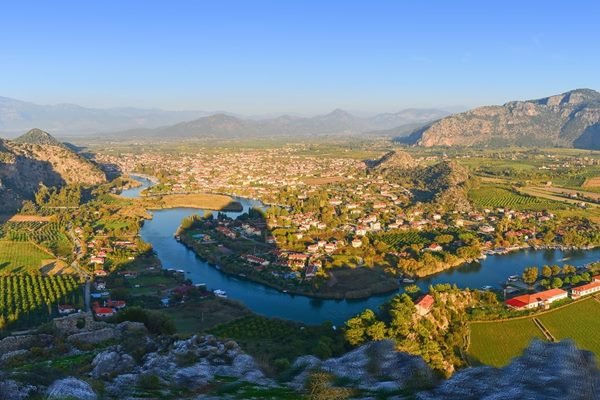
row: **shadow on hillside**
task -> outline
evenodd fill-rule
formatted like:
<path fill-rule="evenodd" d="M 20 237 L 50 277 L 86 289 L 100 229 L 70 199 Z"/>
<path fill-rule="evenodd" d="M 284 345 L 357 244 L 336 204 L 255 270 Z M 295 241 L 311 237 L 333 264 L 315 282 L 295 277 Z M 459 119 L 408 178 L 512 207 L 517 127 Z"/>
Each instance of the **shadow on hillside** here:
<path fill-rule="evenodd" d="M 53 168 L 51 163 L 21 156 L 17 156 L 14 163 L 9 168 L 2 168 L 2 188 L 0 188 L 0 222 L 4 223 L 20 210 L 24 200 L 34 200 L 34 195 L 41 184 L 50 187 L 59 187 L 67 183 Z"/>
<path fill-rule="evenodd" d="M 581 135 L 573 142 L 574 147 L 578 148 L 596 150 L 600 150 L 600 122 L 585 129 Z"/>

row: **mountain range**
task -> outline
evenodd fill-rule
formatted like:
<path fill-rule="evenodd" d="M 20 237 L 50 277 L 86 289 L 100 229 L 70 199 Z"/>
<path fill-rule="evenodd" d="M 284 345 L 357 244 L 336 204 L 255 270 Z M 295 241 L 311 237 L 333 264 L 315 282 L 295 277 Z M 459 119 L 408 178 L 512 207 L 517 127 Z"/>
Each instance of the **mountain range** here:
<path fill-rule="evenodd" d="M 100 133 L 113 136 L 226 137 L 323 134 L 358 133 L 369 131 L 384 135 L 397 134 L 397 130 L 390 132 L 379 131 L 403 126 L 402 132 L 408 133 L 413 129 L 450 114 L 446 111 L 435 109 L 408 109 L 393 113 L 384 113 L 367 117 L 340 110 L 336 110 L 328 114 L 311 117 L 292 116 L 262 117 L 253 116 L 245 117 L 228 112 L 186 111 L 168 111 L 157 109 L 120 108 L 100 109 L 83 107 L 71 104 L 49 105 L 41 105 L 0 96 L 0 133 L 6 137 L 13 137 L 36 126 L 59 136 L 82 136 Z"/>
<path fill-rule="evenodd" d="M 486 106 L 445 117 L 413 131 L 408 137 L 398 138 L 399 142 L 424 146 L 504 146 L 508 145 L 531 146 L 553 146 L 600 149 L 600 93 L 590 89 L 577 89 L 557 95 L 534 100 L 522 101 L 512 101 L 500 106 Z"/>
<path fill-rule="evenodd" d="M 136 128 L 149 128 L 172 124 L 182 121 L 202 117 L 211 113 L 203 111 L 168 111 L 157 109 L 120 108 L 100 109 L 83 107 L 73 104 L 41 105 L 0 96 L 0 132 L 5 136 L 15 136 L 34 127 L 40 127 L 57 135 L 81 135 L 92 134 L 104 131 L 115 131 Z"/>
<path fill-rule="evenodd" d="M 445 111 L 434 109 L 408 109 L 393 113 L 378 114 L 370 117 L 360 117 L 343 110 L 337 109 L 330 113 L 311 117 L 282 116 L 278 117 L 258 120 L 238 117 L 224 114 L 216 114 L 168 126 L 152 129 L 135 129 L 114 133 L 120 137 L 205 138 L 271 137 L 276 136 L 288 136 L 299 135 L 303 136 L 349 134 L 356 134 L 366 132 L 374 134 L 385 134 L 385 130 L 409 124 L 413 126 L 420 126 L 449 114 Z"/>

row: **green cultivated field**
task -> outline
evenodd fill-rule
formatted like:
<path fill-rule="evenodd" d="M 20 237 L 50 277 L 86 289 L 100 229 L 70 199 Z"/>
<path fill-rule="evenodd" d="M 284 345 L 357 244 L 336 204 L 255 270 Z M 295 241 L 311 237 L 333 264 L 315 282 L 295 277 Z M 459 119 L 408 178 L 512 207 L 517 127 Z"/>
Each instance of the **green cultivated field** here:
<path fill-rule="evenodd" d="M 479 188 L 470 190 L 468 194 L 470 199 L 475 206 L 482 208 L 510 208 L 520 210 L 540 210 L 562 208 L 561 203 L 536 197 L 518 194 L 509 189 L 499 187 L 487 186 L 483 186 Z"/>
<path fill-rule="evenodd" d="M 507 364 L 514 357 L 520 355 L 530 342 L 535 338 L 544 339 L 541 331 L 536 327 L 531 318 L 522 318 L 513 320 L 503 321 L 477 322 L 471 324 L 470 346 L 468 350 L 470 356 L 475 360 L 485 364 L 499 367 Z M 600 357 L 600 338 L 597 334 L 600 330 L 600 302 L 591 297 L 564 307 L 536 316 L 557 340 L 568 339 L 574 340 L 578 347 L 591 351 Z"/>
<path fill-rule="evenodd" d="M 48 260 L 54 258 L 49 254 L 44 252 L 31 243 L 29 242 L 20 242 L 5 240 L 0 240 L 0 274 L 30 272 L 35 272 L 39 271 L 43 260 Z"/>
<path fill-rule="evenodd" d="M 508 364 L 511 359 L 521 354 L 524 349 L 528 346 L 533 338 L 544 339 L 543 335 L 540 330 L 536 327 L 531 319 L 517 319 L 506 321 L 497 321 L 471 324 L 471 335 L 469 351 L 469 355 L 477 361 L 487 365 L 499 367 Z"/>
<path fill-rule="evenodd" d="M 597 334 L 600 332 L 600 303 L 592 298 L 579 302 L 570 306 L 565 309 L 539 316 L 539 320 L 550 330 L 557 340 L 569 338 L 573 339 L 579 347 L 592 351 L 600 356 L 600 335 Z"/>

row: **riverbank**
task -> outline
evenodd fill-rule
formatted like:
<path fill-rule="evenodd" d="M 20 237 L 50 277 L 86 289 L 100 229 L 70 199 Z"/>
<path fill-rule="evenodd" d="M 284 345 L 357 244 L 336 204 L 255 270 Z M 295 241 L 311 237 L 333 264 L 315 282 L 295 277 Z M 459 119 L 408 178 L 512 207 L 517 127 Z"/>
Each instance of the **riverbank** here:
<path fill-rule="evenodd" d="M 232 198 L 228 196 L 208 193 L 200 194 L 178 195 L 167 195 L 159 197 L 143 197 L 139 199 L 149 210 L 156 210 L 176 208 L 191 208 L 215 211 L 232 212 L 239 212 L 243 211 L 243 206 Z"/>
<path fill-rule="evenodd" d="M 381 270 L 363 268 L 351 269 L 337 269 L 330 272 L 329 280 L 316 285 L 311 281 L 306 281 L 284 284 L 278 282 L 271 273 L 257 272 L 253 268 L 240 269 L 241 262 L 234 262 L 226 257 L 218 256 L 205 245 L 201 244 L 190 235 L 185 233 L 180 233 L 180 243 L 192 251 L 198 257 L 223 273 L 241 279 L 264 285 L 290 295 L 299 295 L 315 299 L 334 300 L 357 300 L 366 299 L 373 296 L 389 294 L 398 290 L 400 286 L 396 279 L 388 276 Z M 307 285 L 302 287 L 297 285 Z M 316 286 L 318 291 L 314 291 Z"/>

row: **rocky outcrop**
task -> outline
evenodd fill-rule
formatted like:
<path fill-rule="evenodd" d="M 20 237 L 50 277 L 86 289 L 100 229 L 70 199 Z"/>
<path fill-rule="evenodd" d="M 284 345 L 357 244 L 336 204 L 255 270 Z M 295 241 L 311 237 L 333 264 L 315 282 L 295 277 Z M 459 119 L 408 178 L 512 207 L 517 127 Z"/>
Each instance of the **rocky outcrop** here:
<path fill-rule="evenodd" d="M 95 185 L 105 182 L 106 178 L 103 172 L 93 163 L 63 145 L 47 133 L 40 130 L 32 130 L 18 141 L 0 140 L 0 202 L 3 206 L 2 212 L 14 212 L 19 208 L 23 200 L 31 199 L 41 183 L 49 187 L 60 187 L 67 184 Z"/>
<path fill-rule="evenodd" d="M 408 168 L 413 168 L 416 166 L 416 162 L 412 156 L 408 153 L 403 151 L 390 151 L 384 155 L 379 159 L 366 162 L 367 166 L 370 168 L 382 169 L 397 168 L 401 169 Z"/>
<path fill-rule="evenodd" d="M 474 400 L 535 399 L 558 400 L 562 399 L 579 400 L 596 399 L 600 398 L 600 373 L 593 353 L 577 349 L 573 343 L 567 341 L 556 344 L 538 341 L 531 344 L 523 355 L 504 368 L 480 367 L 464 369 L 458 372 L 451 378 L 443 382 L 433 391 L 418 394 L 417 399 L 424 400 L 444 399 L 451 400 Z"/>
<path fill-rule="evenodd" d="M 128 354 L 121 352 L 117 349 L 111 349 L 103 351 L 96 356 L 92 362 L 94 368 L 90 374 L 94 379 L 111 378 L 117 375 L 129 372 L 136 366 L 135 360 Z"/>
<path fill-rule="evenodd" d="M 54 382 L 47 390 L 47 399 L 50 400 L 78 399 L 79 400 L 96 400 L 98 397 L 90 385 L 86 382 L 72 377 L 68 377 Z"/>
<path fill-rule="evenodd" d="M 33 347 L 46 347 L 52 342 L 53 338 L 52 335 L 40 334 L 38 335 L 31 335 L 9 336 L 1 340 L 0 341 L 0 355 L 5 355 L 12 352 L 18 351 L 27 350 Z"/>
<path fill-rule="evenodd" d="M 413 132 L 409 137 L 398 140 L 427 147 L 434 146 L 513 145 L 534 146 L 563 146 L 596 149 L 600 148 L 600 93 L 589 89 L 578 89 L 558 95 L 536 100 L 510 102 L 500 106 L 488 106 L 478 108 L 444 118 Z"/>
<path fill-rule="evenodd" d="M 298 389 L 303 388 L 306 380 L 312 371 L 320 370 L 329 373 L 339 380 L 350 382 L 350 386 L 370 391 L 384 391 L 391 392 L 413 387 L 419 387 L 432 382 L 434 378 L 433 372 L 421 358 L 396 351 L 392 341 L 387 340 L 376 342 L 371 342 L 356 349 L 340 357 L 321 361 L 317 357 L 307 356 L 297 359 L 292 369 L 301 371 L 288 383 L 292 387 Z"/>

